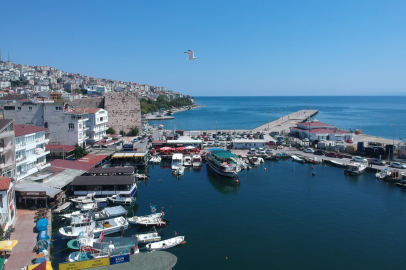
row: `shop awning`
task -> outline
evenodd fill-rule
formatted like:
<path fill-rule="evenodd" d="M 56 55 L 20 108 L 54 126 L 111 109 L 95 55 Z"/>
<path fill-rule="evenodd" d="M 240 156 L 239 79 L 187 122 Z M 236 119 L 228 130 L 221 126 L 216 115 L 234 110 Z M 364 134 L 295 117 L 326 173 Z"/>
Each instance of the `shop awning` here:
<path fill-rule="evenodd" d="M 123 158 L 125 154 L 126 153 L 117 153 L 113 155 L 112 158 Z"/>
<path fill-rule="evenodd" d="M 18 242 L 17 240 L 8 240 L 6 241 L 0 241 L 0 252 L 8 251 L 8 252 L 12 251 L 12 248 L 19 243 Z"/>

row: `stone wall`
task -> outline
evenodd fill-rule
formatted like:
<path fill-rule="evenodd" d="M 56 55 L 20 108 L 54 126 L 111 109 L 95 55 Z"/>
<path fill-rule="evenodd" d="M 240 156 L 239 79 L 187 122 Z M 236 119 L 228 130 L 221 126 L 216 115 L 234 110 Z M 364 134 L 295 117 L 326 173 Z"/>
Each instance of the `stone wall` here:
<path fill-rule="evenodd" d="M 137 126 L 140 130 L 142 126 L 141 119 L 141 114 L 140 101 L 137 93 L 133 92 L 113 92 L 109 93 L 105 93 L 102 98 L 91 98 L 77 99 L 70 103 L 73 106 L 77 108 L 102 108 L 108 111 L 108 127 L 113 127 L 117 133 L 121 130 L 124 130 L 125 132 L 129 132 L 131 127 Z"/>

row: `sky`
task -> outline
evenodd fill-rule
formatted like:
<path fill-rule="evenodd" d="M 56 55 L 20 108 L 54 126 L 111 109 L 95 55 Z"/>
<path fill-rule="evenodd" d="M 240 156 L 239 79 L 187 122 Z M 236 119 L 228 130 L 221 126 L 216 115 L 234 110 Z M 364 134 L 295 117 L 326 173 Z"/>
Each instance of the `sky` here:
<path fill-rule="evenodd" d="M 193 96 L 243 96 L 374 95 L 406 95 L 406 1 L 345 0 L 317 1 L 308 0 L 228 1 L 139 0 L 123 1 L 54 1 L 5 1 L 1 3 L 1 20 L 0 48 L 5 61 L 10 53 L 10 60 L 15 63 L 50 66 L 69 72 L 104 78 L 154 85 Z M 185 50 L 194 50 L 197 60 L 187 61 Z"/>

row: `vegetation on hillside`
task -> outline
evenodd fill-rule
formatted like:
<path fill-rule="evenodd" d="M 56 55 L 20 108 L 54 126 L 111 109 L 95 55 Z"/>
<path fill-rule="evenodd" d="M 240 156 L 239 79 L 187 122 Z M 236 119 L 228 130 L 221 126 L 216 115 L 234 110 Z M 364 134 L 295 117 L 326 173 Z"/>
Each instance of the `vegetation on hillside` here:
<path fill-rule="evenodd" d="M 181 107 L 185 106 L 189 106 L 193 105 L 193 103 L 190 99 L 186 98 L 178 98 L 171 100 L 165 95 L 159 95 L 156 100 L 156 101 L 153 100 L 141 99 L 141 113 L 144 114 L 151 112 L 155 112 L 161 109 L 167 110 L 168 109 Z"/>

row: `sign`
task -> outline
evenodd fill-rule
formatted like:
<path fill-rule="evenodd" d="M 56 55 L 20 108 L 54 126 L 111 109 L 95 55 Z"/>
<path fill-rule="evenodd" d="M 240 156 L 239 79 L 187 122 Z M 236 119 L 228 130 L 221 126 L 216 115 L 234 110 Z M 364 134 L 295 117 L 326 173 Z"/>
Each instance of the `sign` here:
<path fill-rule="evenodd" d="M 90 260 L 81 261 L 69 263 L 63 263 L 59 264 L 59 270 L 76 270 L 93 268 L 102 266 L 106 266 L 110 265 L 110 258 L 107 257 L 105 258 Z"/>
<path fill-rule="evenodd" d="M 124 255 L 122 255 L 114 256 L 110 257 L 110 265 L 118 264 L 123 263 L 125 263 L 130 261 L 130 255 L 128 254 Z"/>
<path fill-rule="evenodd" d="M 29 191 L 25 192 L 20 192 L 21 196 L 46 196 L 46 192 L 34 192 Z"/>

